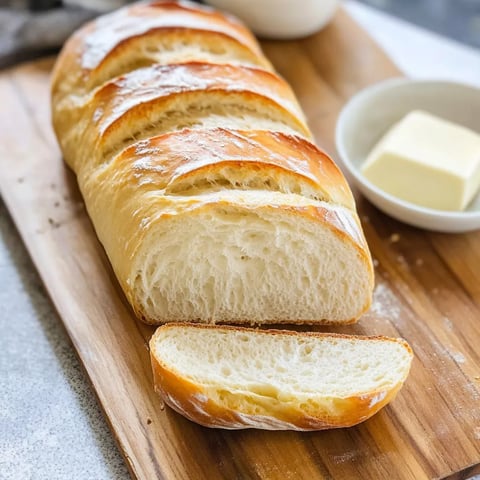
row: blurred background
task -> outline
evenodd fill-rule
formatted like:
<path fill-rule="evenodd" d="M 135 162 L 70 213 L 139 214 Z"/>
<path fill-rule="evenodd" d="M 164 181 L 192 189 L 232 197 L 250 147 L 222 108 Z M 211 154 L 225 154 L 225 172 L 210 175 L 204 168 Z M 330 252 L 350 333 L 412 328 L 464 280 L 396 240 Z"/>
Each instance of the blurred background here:
<path fill-rule="evenodd" d="M 101 13 L 118 7 L 130 2 L 124 0 L 0 0 L 0 68 L 46 53 L 52 53 L 60 46 L 73 30 L 86 21 Z M 480 48 L 480 0 L 358 0 L 359 2 L 473 47 Z M 343 0 L 353 4 L 355 0 Z"/>
<path fill-rule="evenodd" d="M 423 27 L 474 47 L 480 48 L 480 0 L 358 0 L 362 3 Z"/>

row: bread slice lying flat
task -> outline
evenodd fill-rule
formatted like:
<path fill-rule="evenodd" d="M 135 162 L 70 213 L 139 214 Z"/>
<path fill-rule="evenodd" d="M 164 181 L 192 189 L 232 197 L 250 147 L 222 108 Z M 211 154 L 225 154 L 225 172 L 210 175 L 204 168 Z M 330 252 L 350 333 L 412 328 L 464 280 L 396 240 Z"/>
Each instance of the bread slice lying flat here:
<path fill-rule="evenodd" d="M 171 323 L 158 328 L 150 342 L 151 359 L 156 390 L 170 407 L 191 420 L 205 426 L 229 429 L 254 428 L 274 430 L 316 430 L 352 426 L 369 418 L 393 399 L 407 377 L 413 355 L 409 345 L 403 340 L 384 337 L 364 337 L 317 333 L 300 333 L 276 330 L 259 330 L 243 328 Z"/>

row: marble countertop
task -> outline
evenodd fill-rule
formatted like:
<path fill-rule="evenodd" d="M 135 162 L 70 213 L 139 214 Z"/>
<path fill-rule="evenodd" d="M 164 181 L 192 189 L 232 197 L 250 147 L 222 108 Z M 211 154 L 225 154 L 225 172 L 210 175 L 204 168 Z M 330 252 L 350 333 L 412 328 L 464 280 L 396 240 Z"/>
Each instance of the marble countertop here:
<path fill-rule="evenodd" d="M 50 301 L 22 242 L 3 203 L 0 201 L 0 367 L 0 478 L 7 480 L 52 480 L 69 479 L 121 480 L 130 478 L 124 462 L 117 448 L 91 387 L 62 324 Z M 408 76 L 452 79 L 480 85 L 480 51 L 456 43 L 352 1 L 347 1 L 346 7 L 357 21 L 374 37 Z"/>

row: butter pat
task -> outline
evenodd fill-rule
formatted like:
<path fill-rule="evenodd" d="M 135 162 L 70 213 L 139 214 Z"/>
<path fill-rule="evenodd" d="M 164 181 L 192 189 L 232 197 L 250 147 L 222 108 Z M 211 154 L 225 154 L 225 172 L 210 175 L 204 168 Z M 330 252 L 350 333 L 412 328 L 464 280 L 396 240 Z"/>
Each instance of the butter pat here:
<path fill-rule="evenodd" d="M 363 165 L 362 171 L 366 178 L 386 192 L 396 197 L 421 206 L 442 210 L 463 210 L 474 197 L 480 186 L 480 135 L 468 129 L 421 111 L 412 111 L 399 122 L 393 126 L 374 148 Z"/>

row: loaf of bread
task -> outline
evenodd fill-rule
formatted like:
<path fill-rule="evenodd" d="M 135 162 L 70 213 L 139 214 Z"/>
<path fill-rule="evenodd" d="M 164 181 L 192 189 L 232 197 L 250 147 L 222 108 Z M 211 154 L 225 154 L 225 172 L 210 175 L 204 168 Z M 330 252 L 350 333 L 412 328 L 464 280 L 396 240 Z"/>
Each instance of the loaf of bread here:
<path fill-rule="evenodd" d="M 289 85 L 273 71 L 250 32 L 236 20 L 205 7 L 183 2 L 147 2 L 128 7 L 90 22 L 71 37 L 58 58 L 52 78 L 52 110 L 54 127 L 66 161 L 75 172 L 87 209 L 125 295 L 140 318 L 152 324 L 174 321 L 245 323 L 326 323 L 355 321 L 370 305 L 373 286 L 372 262 L 349 187 L 333 160 L 314 145 L 302 111 Z"/>
<path fill-rule="evenodd" d="M 382 337 L 361 337 L 316 333 L 299 333 L 271 330 L 267 331 L 233 327 L 185 324 L 169 324 L 159 328 L 150 341 L 150 349 L 156 389 L 169 406 L 191 420 L 205 426 L 231 429 L 256 428 L 275 430 L 316 430 L 352 426 L 369 418 L 393 399 L 408 375 L 413 354 L 407 343 L 402 340 Z"/>

